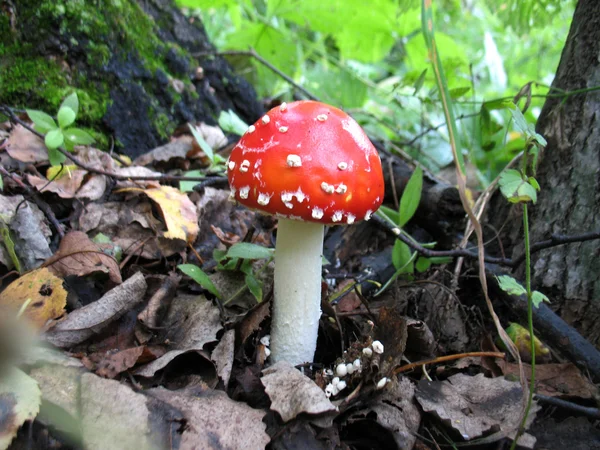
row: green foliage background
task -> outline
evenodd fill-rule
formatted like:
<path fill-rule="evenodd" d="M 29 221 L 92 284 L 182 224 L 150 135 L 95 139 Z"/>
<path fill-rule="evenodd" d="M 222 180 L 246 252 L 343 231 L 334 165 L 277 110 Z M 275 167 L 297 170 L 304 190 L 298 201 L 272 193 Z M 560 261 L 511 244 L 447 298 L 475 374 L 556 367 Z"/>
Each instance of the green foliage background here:
<path fill-rule="evenodd" d="M 199 0 L 176 0 L 191 15 L 200 17 L 212 41 L 219 50 L 254 50 L 321 100 L 344 108 L 353 114 L 372 136 L 385 142 L 391 151 L 405 151 L 434 172 L 451 163 L 452 158 L 445 126 L 431 130 L 444 122 L 421 28 L 420 0 Z M 526 116 L 529 121 L 535 121 L 555 72 L 572 17 L 575 0 L 508 0 L 493 2 L 482 0 L 434 0 L 437 45 L 456 107 L 464 153 L 471 162 L 482 185 L 488 184 L 524 145 L 525 138 L 512 124 L 507 102 L 497 99 L 511 99 L 527 83 L 532 82 L 533 100 Z M 294 88 L 263 65 L 241 54 L 230 61 L 254 84 L 261 96 L 289 101 L 296 98 Z"/>

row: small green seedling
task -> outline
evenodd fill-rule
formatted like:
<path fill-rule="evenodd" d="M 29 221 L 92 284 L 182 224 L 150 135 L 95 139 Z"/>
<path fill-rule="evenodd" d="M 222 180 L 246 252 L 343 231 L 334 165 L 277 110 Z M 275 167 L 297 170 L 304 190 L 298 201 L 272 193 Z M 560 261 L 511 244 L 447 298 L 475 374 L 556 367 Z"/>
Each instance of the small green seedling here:
<path fill-rule="evenodd" d="M 72 126 L 77 116 L 79 108 L 78 96 L 75 92 L 64 99 L 57 113 L 57 118 L 58 124 L 51 116 L 44 112 L 37 110 L 26 110 L 29 117 L 32 121 L 36 130 L 45 135 L 45 143 L 48 150 L 49 163 L 53 166 L 62 164 L 67 157 L 57 149 L 63 146 L 69 151 L 73 151 L 74 145 L 91 145 L 94 141 L 93 137 L 83 130 Z"/>
<path fill-rule="evenodd" d="M 421 199 L 422 188 L 423 184 L 423 172 L 421 168 L 417 167 L 411 176 L 407 184 L 400 200 L 399 208 L 397 211 L 385 206 L 381 206 L 377 214 L 396 228 L 398 233 L 402 233 L 411 240 L 414 239 L 402 229 L 412 218 L 416 212 Z M 415 270 L 420 273 L 425 272 L 433 264 L 443 264 L 451 261 L 451 257 L 429 257 L 419 256 L 417 252 L 412 250 L 406 243 L 400 240 L 395 241 L 392 251 L 392 262 L 396 270 L 394 274 L 383 286 L 378 292 L 377 295 L 381 293 L 399 276 L 403 274 L 410 278 L 414 275 Z M 426 248 L 431 248 L 435 246 L 435 243 L 420 244 Z"/>

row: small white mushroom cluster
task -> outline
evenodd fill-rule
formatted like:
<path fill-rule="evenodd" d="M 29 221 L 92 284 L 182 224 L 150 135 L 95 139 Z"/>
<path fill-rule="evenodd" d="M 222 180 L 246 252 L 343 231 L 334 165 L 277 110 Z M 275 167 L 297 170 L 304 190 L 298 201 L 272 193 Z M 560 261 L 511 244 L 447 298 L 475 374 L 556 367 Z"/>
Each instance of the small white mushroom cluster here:
<path fill-rule="evenodd" d="M 344 377 L 356 373 L 360 373 L 362 366 L 360 359 L 356 359 L 350 363 L 341 363 L 336 366 L 335 371 L 335 376 L 329 384 L 325 388 L 325 392 L 328 398 L 336 395 L 347 387 L 347 382 L 342 379 Z M 330 370 L 325 370 L 325 376 L 334 376 L 334 371 Z"/>
<path fill-rule="evenodd" d="M 373 341 L 371 345 L 363 349 L 363 354 L 367 357 L 371 357 L 374 353 L 378 354 L 382 354 L 384 351 L 384 347 L 383 345 L 380 341 L 377 340 Z"/>
<path fill-rule="evenodd" d="M 270 348 L 269 350 L 270 342 L 270 335 L 266 335 L 260 339 L 260 343 L 264 346 L 265 357 L 269 357 L 271 353 Z"/>

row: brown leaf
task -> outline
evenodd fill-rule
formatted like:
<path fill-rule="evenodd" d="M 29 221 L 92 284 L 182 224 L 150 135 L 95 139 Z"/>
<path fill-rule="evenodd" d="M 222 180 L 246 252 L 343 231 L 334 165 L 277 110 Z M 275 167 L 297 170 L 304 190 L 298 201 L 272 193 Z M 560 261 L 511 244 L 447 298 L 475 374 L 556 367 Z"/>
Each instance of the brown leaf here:
<path fill-rule="evenodd" d="M 46 340 L 56 346 L 65 348 L 82 342 L 101 330 L 110 323 L 119 318 L 137 304 L 142 301 L 147 287 L 144 277 L 139 271 L 121 284 L 109 291 L 100 299 L 70 313 L 65 320 L 59 323 L 45 335 Z"/>
<path fill-rule="evenodd" d="M 71 231 L 61 241 L 58 251 L 51 257 L 43 265 L 56 275 L 64 278 L 70 275 L 83 276 L 96 272 L 102 272 L 107 273 L 112 281 L 117 284 L 121 284 L 122 280 L 118 263 L 114 258 L 102 252 L 98 246 L 89 239 L 86 233 L 79 231 Z"/>
<path fill-rule="evenodd" d="M 536 364 L 536 376 L 535 378 L 536 388 L 535 392 L 543 395 L 557 397 L 576 397 L 584 399 L 594 399 L 598 394 L 598 389 L 587 379 L 583 376 L 578 368 L 573 363 L 565 363 L 563 364 Z M 518 365 L 504 361 L 500 361 L 500 365 L 505 375 L 510 375 L 519 376 L 519 372 Z M 527 364 L 523 364 L 526 377 L 530 380 L 531 367 Z"/>
<path fill-rule="evenodd" d="M 55 276 L 47 268 L 41 268 L 23 275 L 8 286 L 0 295 L 0 313 L 5 314 L 10 310 L 14 315 L 27 302 L 23 315 L 34 325 L 39 329 L 43 328 L 49 320 L 55 319 L 63 315 L 66 303 L 67 293 L 62 286 L 63 280 Z"/>
<path fill-rule="evenodd" d="M 38 163 L 48 161 L 48 156 L 47 149 L 43 140 L 20 125 L 16 125 L 13 129 L 7 142 L 6 149 L 7 153 L 13 158 L 24 163 Z"/>
<path fill-rule="evenodd" d="M 458 431 L 464 440 L 468 441 L 495 432 L 498 440 L 506 436 L 514 437 L 520 424 L 523 391 L 519 383 L 510 381 L 503 378 L 486 378 L 482 373 L 473 377 L 462 374 L 457 374 L 450 377 L 445 381 L 430 381 L 424 380 L 418 383 L 416 398 L 424 411 L 432 413 L 449 426 Z M 527 427 L 531 424 L 539 407 L 534 401 L 527 423 Z M 524 444 L 532 439 L 525 434 L 525 441 L 519 443 Z"/>
<path fill-rule="evenodd" d="M 110 354 L 104 353 L 104 357 L 96 364 L 96 373 L 105 378 L 114 378 L 119 374 L 128 370 L 139 364 L 147 363 L 156 359 L 165 353 L 164 349 L 157 347 L 139 346 Z"/>
<path fill-rule="evenodd" d="M 259 329 L 260 324 L 270 315 L 270 308 L 271 302 L 267 301 L 263 301 L 251 309 L 240 322 L 238 326 L 238 332 L 240 336 L 240 341 L 243 346 L 246 341 L 255 331 Z"/>
<path fill-rule="evenodd" d="M 265 386 L 265 391 L 271 400 L 271 409 L 279 413 L 285 423 L 303 413 L 318 414 L 337 410 L 335 406 L 330 402 L 325 393 L 314 381 L 304 375 L 291 364 L 284 361 L 280 361 L 264 370 L 260 381 Z"/>
<path fill-rule="evenodd" d="M 157 388 L 146 391 L 148 395 L 164 402 L 182 412 L 188 425 L 181 430 L 180 449 L 203 449 L 207 450 L 228 449 L 264 449 L 270 439 L 265 430 L 266 426 L 262 420 L 265 415 L 264 411 L 254 409 L 243 403 L 236 402 L 228 397 L 226 393 L 209 389 L 195 389 L 187 392 L 177 391 L 172 391 L 162 388 Z M 132 448 L 142 448 L 136 445 Z"/>

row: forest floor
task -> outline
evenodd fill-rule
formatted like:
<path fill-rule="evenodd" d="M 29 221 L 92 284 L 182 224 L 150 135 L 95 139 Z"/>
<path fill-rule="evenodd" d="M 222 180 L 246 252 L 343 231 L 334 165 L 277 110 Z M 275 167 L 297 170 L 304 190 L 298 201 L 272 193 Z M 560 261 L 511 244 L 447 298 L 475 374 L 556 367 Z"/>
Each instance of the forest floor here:
<path fill-rule="evenodd" d="M 85 146 L 75 147 L 76 163 L 48 169 L 48 154 L 43 140 L 28 129 L 27 116 L 0 125 L 0 169 L 4 184 L 0 202 L 2 292 L 0 296 L 0 448 L 247 449 L 416 449 L 468 446 L 472 448 L 508 448 L 521 423 L 530 365 L 520 365 L 497 347 L 497 336 L 472 269 L 467 263 L 457 279 L 454 263 L 427 267 L 400 276 L 385 289 L 380 289 L 393 274 L 392 249 L 396 239 L 376 220 L 350 227 L 331 227 L 326 233 L 322 314 L 315 362 L 298 369 L 286 363 L 268 364 L 273 275 L 272 251 L 278 222 L 229 201 L 229 188 L 222 174 L 204 176 L 211 160 L 186 131 L 168 143 L 132 161 Z M 540 343 L 536 372 L 535 398 L 520 445 L 524 448 L 600 449 L 598 389 L 576 363 Z M 198 127 L 206 142 L 226 161 L 232 143 L 218 127 Z M 513 318 L 507 308 L 498 304 L 498 313 L 505 328 Z M 517 341 L 524 361 L 528 355 L 528 339 L 521 334 Z M 199 169 L 197 179 L 180 180 L 181 173 Z M 340 387 L 326 395 L 329 385 Z M 526 379 L 518 381 L 521 366 Z"/>

